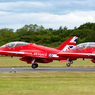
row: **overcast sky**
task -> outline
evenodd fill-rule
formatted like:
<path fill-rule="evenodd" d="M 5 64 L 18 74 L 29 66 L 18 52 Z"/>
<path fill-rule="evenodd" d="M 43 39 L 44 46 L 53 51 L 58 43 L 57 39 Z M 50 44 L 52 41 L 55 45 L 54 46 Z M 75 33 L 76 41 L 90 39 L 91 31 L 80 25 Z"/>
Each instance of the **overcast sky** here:
<path fill-rule="evenodd" d="M 18 29 L 23 27 L 23 26 L 27 24 L 27 25 L 32 24 L 42 25 L 46 28 L 49 28 L 58 29 L 61 25 L 62 27 L 67 26 L 68 28 L 69 29 L 73 29 L 75 26 L 78 27 L 83 24 L 87 22 L 95 22 L 95 0 L 55 0 L 57 1 L 53 0 L 0 0 L 0 29 L 3 28 L 10 28 L 14 29 L 15 32 L 17 28 Z"/>

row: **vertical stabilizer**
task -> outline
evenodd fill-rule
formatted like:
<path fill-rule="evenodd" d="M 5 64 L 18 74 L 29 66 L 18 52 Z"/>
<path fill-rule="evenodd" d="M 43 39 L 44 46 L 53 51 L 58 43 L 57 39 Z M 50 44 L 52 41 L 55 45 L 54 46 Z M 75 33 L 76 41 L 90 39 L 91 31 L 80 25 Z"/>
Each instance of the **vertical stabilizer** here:
<path fill-rule="evenodd" d="M 68 39 L 62 44 L 57 48 L 55 48 L 61 51 L 66 51 L 71 49 L 72 47 L 73 49 L 73 45 L 74 47 L 77 41 L 78 36 L 77 38 L 77 36 L 72 36 L 74 37 L 71 37 Z"/>

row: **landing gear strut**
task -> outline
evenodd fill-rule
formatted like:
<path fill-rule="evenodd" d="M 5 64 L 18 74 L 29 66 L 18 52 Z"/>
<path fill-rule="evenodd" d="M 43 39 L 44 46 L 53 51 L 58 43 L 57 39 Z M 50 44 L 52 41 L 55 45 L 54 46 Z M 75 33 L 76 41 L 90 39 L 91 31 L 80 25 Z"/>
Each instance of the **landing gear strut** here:
<path fill-rule="evenodd" d="M 33 63 L 31 67 L 34 69 L 38 67 L 38 64 L 37 63 Z"/>

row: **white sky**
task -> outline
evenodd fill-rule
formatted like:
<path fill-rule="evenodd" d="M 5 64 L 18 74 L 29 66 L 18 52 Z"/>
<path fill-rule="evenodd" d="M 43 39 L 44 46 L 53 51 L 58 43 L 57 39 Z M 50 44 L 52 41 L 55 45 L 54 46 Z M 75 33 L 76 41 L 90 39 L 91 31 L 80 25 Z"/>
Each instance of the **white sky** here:
<path fill-rule="evenodd" d="M 52 0 L 47 0 L 49 1 L 41 0 L 0 0 L 0 29 L 3 28 L 11 28 L 15 30 L 21 28 L 26 24 L 33 24 L 42 25 L 46 28 L 50 28 L 57 29 L 61 26 L 63 27 L 66 26 L 69 28 L 67 29 L 72 29 L 76 26 L 78 27 L 83 24 L 87 22 L 95 22 L 95 0 L 56 0 L 58 1 Z"/>

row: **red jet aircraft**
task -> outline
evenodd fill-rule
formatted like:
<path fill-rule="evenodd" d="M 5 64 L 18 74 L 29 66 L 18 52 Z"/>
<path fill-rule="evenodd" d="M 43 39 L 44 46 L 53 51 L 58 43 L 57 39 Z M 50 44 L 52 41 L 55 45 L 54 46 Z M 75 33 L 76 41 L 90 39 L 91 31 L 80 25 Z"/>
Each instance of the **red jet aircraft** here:
<path fill-rule="evenodd" d="M 75 36 L 70 38 L 57 48 L 51 48 L 43 46 L 30 43 L 24 42 L 14 42 L 8 43 L 0 47 L 0 55 L 16 56 L 21 57 L 23 57 L 19 59 L 22 61 L 26 61 L 28 64 L 32 64 L 31 68 L 32 67 L 34 69 L 38 67 L 38 64 L 34 62 L 44 63 L 48 63 L 53 61 L 54 60 L 67 60 L 67 58 L 58 56 L 57 55 L 58 52 L 67 50 L 72 48 L 76 43 L 78 37 Z M 72 59 L 70 60 L 72 60 L 76 59 L 74 58 Z"/>
<path fill-rule="evenodd" d="M 84 61 L 84 58 L 90 58 L 93 63 L 95 63 L 95 42 L 85 42 L 87 43 L 82 43 L 76 46 L 75 46 L 70 50 L 62 52 L 57 53 L 58 56 L 63 57 L 67 57 L 67 64 L 66 64 L 69 68 L 70 64 L 69 61 L 68 63 L 70 57 L 71 58 L 83 58 Z"/>

